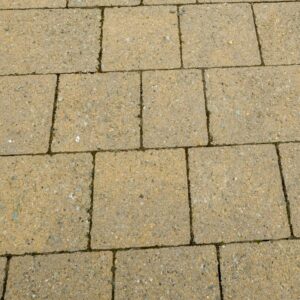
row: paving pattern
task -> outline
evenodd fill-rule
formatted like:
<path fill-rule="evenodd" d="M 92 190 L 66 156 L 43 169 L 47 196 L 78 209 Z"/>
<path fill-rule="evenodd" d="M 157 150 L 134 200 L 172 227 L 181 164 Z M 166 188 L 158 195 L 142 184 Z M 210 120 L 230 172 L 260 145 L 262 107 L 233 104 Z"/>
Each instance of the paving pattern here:
<path fill-rule="evenodd" d="M 251 299 L 300 300 L 300 1 L 256 0 L 252 1 L 192 0 L 0 0 L 0 300 L 55 299 L 63 300 L 130 299 L 187 299 L 238 300 Z"/>

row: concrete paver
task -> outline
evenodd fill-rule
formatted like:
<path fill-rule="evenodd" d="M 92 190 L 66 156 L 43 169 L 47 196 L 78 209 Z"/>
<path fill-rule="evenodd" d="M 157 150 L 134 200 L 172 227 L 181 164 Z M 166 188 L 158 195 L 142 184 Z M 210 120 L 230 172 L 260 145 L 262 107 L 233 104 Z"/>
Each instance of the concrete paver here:
<path fill-rule="evenodd" d="M 11 9 L 40 8 L 46 8 L 65 7 L 66 5 L 66 0 L 0 0 L 0 9 Z"/>
<path fill-rule="evenodd" d="M 144 107 L 143 114 L 143 138 L 145 147 L 159 147 L 190 146 L 203 145 L 207 144 L 208 140 L 206 122 L 205 103 L 203 91 L 202 77 L 200 69 L 191 71 L 186 70 L 174 71 L 165 71 L 145 72 L 143 75 L 143 103 Z"/>
<path fill-rule="evenodd" d="M 300 64 L 300 37 L 299 33 L 300 29 L 300 3 L 283 3 L 261 4 L 254 4 L 254 10 L 256 17 L 256 21 L 262 48 L 262 52 L 265 63 L 269 65 L 280 64 Z"/>
<path fill-rule="evenodd" d="M 159 7 L 152 7 L 121 8 L 114 8 L 105 10 L 103 30 L 103 48 L 102 67 L 104 71 L 119 70 L 151 69 L 160 68 L 173 68 L 180 67 L 180 51 L 176 7 L 171 6 Z"/>
<path fill-rule="evenodd" d="M 140 0 L 69 0 L 69 7 L 88 7 L 107 6 L 127 6 L 136 5 L 140 4 Z"/>
<path fill-rule="evenodd" d="M 0 157 L 0 163 L 1 167 L 0 182 L 1 215 L 0 220 L 0 254 L 10 253 L 19 254 L 30 252 L 43 252 L 85 249 L 87 244 L 87 235 L 89 227 L 90 190 L 92 165 L 92 154 L 68 154 L 70 155 L 40 156 Z"/>
<path fill-rule="evenodd" d="M 300 213 L 300 156 L 300 144 L 283 144 L 279 146 L 279 148 L 281 157 L 282 167 L 284 177 L 288 196 L 288 199 L 290 204 L 291 222 L 293 226 L 293 231 L 296 236 L 300 237 L 300 221 L 299 217 Z"/>
<path fill-rule="evenodd" d="M 0 36 L 3 37 L 0 46 L 0 74 L 55 73 L 85 71 L 96 71 L 98 66 L 98 57 L 100 49 L 100 28 L 101 10 L 88 10 L 77 9 L 62 10 L 56 9 L 54 10 L 22 10 L 0 11 Z"/>
<path fill-rule="evenodd" d="M 4 294 L 3 293 L 3 288 L 5 276 L 5 271 L 7 259 L 5 258 L 0 258 L 0 295 Z"/>
<path fill-rule="evenodd" d="M 208 70 L 206 75 L 208 108 L 210 112 L 210 130 L 215 144 L 258 143 L 300 140 L 300 121 L 299 114 L 300 100 L 299 96 L 300 92 L 300 67 L 295 66 L 291 67 L 269 67 L 247 68 L 218 69 Z"/>
<path fill-rule="evenodd" d="M 260 145 L 254 146 L 221 147 L 202 149 L 189 149 L 190 176 L 194 234 L 196 243 L 204 243 L 224 242 L 281 238 L 290 236 L 285 201 L 283 194 L 275 147 L 271 145 Z"/>
<path fill-rule="evenodd" d="M 111 74 L 79 75 L 63 75 L 60 79 L 57 109 L 55 118 L 54 133 L 52 151 L 76 151 L 106 149 L 122 149 L 138 148 L 140 144 L 140 120 L 139 116 L 140 110 L 140 78 L 138 73 L 109 73 Z"/>
<path fill-rule="evenodd" d="M 214 247 L 187 247 L 156 249 L 145 250 L 143 251 L 137 250 L 123 251 L 117 254 L 116 261 L 116 299 L 216 299 L 220 299 L 217 268 L 217 262 L 216 251 Z"/>
<path fill-rule="evenodd" d="M 42 153 L 48 150 L 53 107 L 56 82 L 56 76 L 50 75 L 48 76 L 36 76 L 0 77 L 0 154 Z"/>
<path fill-rule="evenodd" d="M 260 60 L 251 8 L 249 4 L 238 4 L 226 5 L 221 4 L 217 5 L 206 5 L 184 6 L 180 7 L 180 14 L 182 38 L 183 64 L 186 67 L 203 67 L 226 66 L 251 65 L 256 65 L 260 64 Z"/>
<path fill-rule="evenodd" d="M 267 243 L 235 244 L 221 247 L 221 266 L 223 290 L 225 299 L 259 299 L 263 300 L 272 299 L 278 300 L 283 299 L 297 299 L 300 294 L 300 277 L 295 274 L 300 274 L 300 245 L 299 241 L 279 241 L 281 242 Z"/>
<path fill-rule="evenodd" d="M 60 299 L 107 299 L 111 299 L 111 281 L 112 275 L 111 271 L 112 263 L 112 254 L 108 252 L 103 253 L 86 253 L 60 254 L 41 256 L 32 256 L 16 257 L 11 259 L 7 287 L 7 295 L 5 299 L 12 300 L 25 299 L 51 299 L 55 300 Z"/>
<path fill-rule="evenodd" d="M 188 243 L 190 238 L 189 233 L 189 214 L 185 159 L 184 150 L 166 150 L 139 152 L 101 153 L 96 155 L 96 169 L 94 187 L 93 225 L 92 232 L 92 248 L 124 248 L 138 246 L 171 245 Z"/>

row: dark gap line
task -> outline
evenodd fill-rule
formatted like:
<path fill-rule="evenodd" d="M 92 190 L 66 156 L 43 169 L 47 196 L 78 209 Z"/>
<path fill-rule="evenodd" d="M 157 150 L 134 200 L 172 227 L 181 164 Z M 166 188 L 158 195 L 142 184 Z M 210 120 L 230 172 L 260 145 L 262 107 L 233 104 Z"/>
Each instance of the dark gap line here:
<path fill-rule="evenodd" d="M 7 287 L 8 277 L 9 269 L 11 257 L 10 255 L 6 256 L 7 259 L 5 269 L 3 285 L 3 289 L 1 297 L 1 300 L 4 300 L 5 299 L 5 295 Z"/>
<path fill-rule="evenodd" d="M 183 67 L 183 55 L 182 50 L 183 52 L 182 43 L 182 37 L 180 16 L 180 9 L 178 5 L 177 7 L 177 18 L 178 32 L 179 42 L 180 58 L 180 64 L 182 69 Z"/>
<path fill-rule="evenodd" d="M 223 300 L 224 298 L 222 283 L 221 266 L 221 261 L 220 248 L 219 250 L 220 246 L 218 245 L 216 245 L 216 251 L 218 267 L 218 277 L 219 285 L 220 295 L 220 299 Z"/>
<path fill-rule="evenodd" d="M 140 131 L 140 149 L 144 150 L 143 133 L 143 111 L 144 107 L 143 100 L 143 79 L 142 70 L 140 73 L 140 115 L 139 113 L 140 121 L 140 125 L 139 123 Z"/>
<path fill-rule="evenodd" d="M 116 251 L 113 251 L 113 256 L 112 267 L 111 271 L 112 269 L 112 300 L 116 299 L 115 298 L 115 293 L 116 277 Z"/>
<path fill-rule="evenodd" d="M 98 72 L 102 72 L 102 63 L 103 47 L 103 34 L 104 18 L 104 9 L 102 9 L 101 12 L 100 29 L 100 37 L 99 41 L 100 47 L 98 57 L 98 65 L 97 70 Z"/>

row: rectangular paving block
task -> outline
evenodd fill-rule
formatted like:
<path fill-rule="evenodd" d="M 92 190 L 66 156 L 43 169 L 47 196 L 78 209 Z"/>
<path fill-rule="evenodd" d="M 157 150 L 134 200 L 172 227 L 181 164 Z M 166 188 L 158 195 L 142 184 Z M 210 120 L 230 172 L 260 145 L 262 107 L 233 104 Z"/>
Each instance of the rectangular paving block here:
<path fill-rule="evenodd" d="M 102 67 L 104 71 L 119 70 L 133 70 L 142 69 L 173 68 L 180 67 L 180 53 L 179 38 L 176 7 L 170 6 L 162 6 L 158 7 L 111 8 L 105 10 L 103 30 L 103 48 Z"/>
<path fill-rule="evenodd" d="M 300 90 L 300 67 L 260 67 L 256 68 L 220 69 L 208 70 L 205 77 L 207 88 L 208 109 L 210 112 L 210 130 L 215 144 L 254 143 L 288 141 L 300 140 L 300 121 L 299 114 L 300 100 L 299 96 Z"/>
<path fill-rule="evenodd" d="M 101 10 L 64 9 L 44 10 L 38 10 L 22 10 L 0 11 L 0 34 L 1 38 L 0 49 L 0 74 L 51 73 L 74 72 L 81 71 L 96 71 L 98 66 L 98 59 L 100 47 L 100 28 Z"/>
<path fill-rule="evenodd" d="M 192 3 L 196 3 L 196 0 L 143 0 L 143 4 L 145 5 L 149 5 L 164 4 L 181 4 Z"/>
<path fill-rule="evenodd" d="M 290 206 L 291 222 L 293 226 L 293 231 L 296 236 L 300 237 L 300 217 L 299 219 L 300 213 L 300 143 L 298 144 L 283 144 L 279 146 L 280 153 L 283 172 L 286 187 L 288 196 L 288 199 Z"/>
<path fill-rule="evenodd" d="M 5 277 L 5 272 L 7 259 L 3 257 L 0 257 L 0 295 L 4 294 L 3 293 L 3 289 Z"/>
<path fill-rule="evenodd" d="M 137 151 L 113 153 L 100 153 L 96 155 L 96 167 L 94 185 L 94 194 L 92 240 L 92 248 L 124 248 L 138 246 L 169 245 L 185 244 L 190 241 L 189 224 L 189 212 L 185 157 L 184 150 Z"/>
<path fill-rule="evenodd" d="M 12 9 L 33 8 L 48 8 L 61 7 L 65 7 L 66 5 L 66 0 L 0 0 L 0 9 Z"/>
<path fill-rule="evenodd" d="M 276 300 L 289 299 L 298 299 L 300 294 L 300 241 L 291 241 L 268 242 L 245 244 L 234 244 L 221 247 L 221 270 L 224 299 L 258 299 L 263 300 L 272 299 Z"/>
<path fill-rule="evenodd" d="M 144 250 L 134 250 L 118 252 L 116 256 L 116 274 L 115 293 L 116 299 L 216 299 L 220 299 L 216 251 L 214 247 L 210 246 L 206 247 L 182 247 Z"/>
<path fill-rule="evenodd" d="M 191 194 L 193 219 L 193 228 L 196 242 L 201 243 L 225 242 L 290 237 L 285 200 L 283 193 L 276 152 L 274 145 L 261 145 L 257 146 L 245 146 L 189 149 L 189 159 Z"/>
<path fill-rule="evenodd" d="M 143 139 L 145 147 L 161 147 L 206 145 L 208 141 L 205 108 L 205 103 L 203 91 L 202 76 L 200 70 L 173 70 L 171 71 L 161 71 L 147 72 L 143 73 Z"/>
<path fill-rule="evenodd" d="M 126 6 L 139 5 L 141 0 L 69 0 L 69 4 L 68 7 L 88 7 L 107 6 Z"/>
<path fill-rule="evenodd" d="M 14 154 L 47 152 L 49 144 L 50 130 L 52 123 L 52 115 L 56 82 L 56 75 L 50 75 L 48 76 L 34 76 L 0 77 L 0 154 Z"/>
<path fill-rule="evenodd" d="M 60 77 L 58 101 L 55 119 L 53 144 L 52 145 L 52 150 L 57 151 L 77 151 L 107 149 L 123 149 L 138 148 L 140 145 L 140 76 L 136 73 L 106 73 L 108 74 L 64 75 Z"/>
<path fill-rule="evenodd" d="M 111 270 L 112 264 L 112 254 L 109 251 L 100 253 L 84 253 L 62 254 L 15 257 L 11 259 L 5 300 L 16 300 L 47 299 L 51 300 L 64 299 L 103 299 L 107 300 L 111 299 L 111 284 L 112 274 Z"/>
<path fill-rule="evenodd" d="M 92 176 L 92 154 L 67 154 L 66 155 L 2 157 L 0 159 L 1 170 L 0 177 L 0 229 L 0 254 L 19 254 L 31 252 L 44 252 L 85 249 L 87 245 L 87 234 L 89 229 L 90 187 Z"/>
<path fill-rule="evenodd" d="M 300 3 L 285 3 L 255 4 L 254 9 L 259 36 L 262 49 L 262 53 L 265 64 L 300 64 L 300 36 L 299 32 L 300 28 Z"/>
<path fill-rule="evenodd" d="M 185 67 L 203 67 L 226 66 L 249 65 L 256 65 L 260 64 L 260 60 L 259 53 L 251 7 L 249 4 L 237 4 L 227 5 L 219 4 L 217 5 L 208 5 L 182 6 L 180 9 L 180 19 L 182 38 L 183 63 Z"/>

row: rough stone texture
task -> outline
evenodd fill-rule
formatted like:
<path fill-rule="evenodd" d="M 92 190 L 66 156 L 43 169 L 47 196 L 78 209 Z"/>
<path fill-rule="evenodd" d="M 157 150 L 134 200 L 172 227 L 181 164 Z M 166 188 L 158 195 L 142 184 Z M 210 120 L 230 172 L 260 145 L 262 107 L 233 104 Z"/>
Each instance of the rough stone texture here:
<path fill-rule="evenodd" d="M 164 4 L 181 4 L 192 3 L 196 3 L 196 0 L 143 0 L 143 3 L 146 5 Z"/>
<path fill-rule="evenodd" d="M 119 6 L 117 5 L 124 6 L 139 5 L 141 0 L 70 0 L 69 3 L 69 7 L 86 7 L 105 6 Z"/>
<path fill-rule="evenodd" d="M 29 256 L 12 258 L 10 265 L 7 289 L 7 293 L 5 299 L 9 300 L 54 299 L 52 300 L 63 299 L 77 300 L 88 299 L 111 299 L 111 281 L 112 275 L 111 271 L 112 263 L 112 255 L 109 251 L 102 253 L 85 253 L 61 254 L 42 256 Z"/>
<path fill-rule="evenodd" d="M 59 87 L 59 92 L 56 116 L 55 120 L 53 145 L 52 150 L 57 151 L 72 151 L 106 149 L 122 149 L 138 148 L 140 144 L 140 120 L 139 116 L 140 110 L 140 79 L 139 74 L 133 73 L 107 73 L 109 74 L 83 75 L 66 75 L 61 77 Z"/>
<path fill-rule="evenodd" d="M 176 7 L 168 6 L 163 7 L 146 7 L 124 8 L 114 8 L 105 10 L 103 33 L 103 50 L 102 67 L 104 71 L 115 70 L 149 69 L 162 68 L 171 68 L 180 67 L 180 59 L 178 26 L 177 21 Z"/>
<path fill-rule="evenodd" d="M 189 149 L 189 161 L 194 234 L 196 242 L 203 243 L 238 241 L 288 237 L 290 235 L 287 216 L 285 201 L 282 189 L 276 151 L 273 145 L 222 147 L 201 149 Z"/>
<path fill-rule="evenodd" d="M 216 299 L 220 299 L 218 279 L 216 251 L 214 247 L 181 247 L 177 248 L 152 249 L 148 250 L 134 250 L 118 252 L 116 258 L 116 299 Z"/>
<path fill-rule="evenodd" d="M 17 254 L 29 252 L 42 252 L 85 249 L 87 242 L 87 234 L 89 226 L 90 190 L 92 165 L 92 154 L 68 154 L 70 155 L 38 156 L 0 157 L 1 168 L 0 179 L 0 254 L 8 253 Z"/>
<path fill-rule="evenodd" d="M 52 122 L 52 115 L 56 81 L 56 76 L 23 76 L 13 77 L 0 77 L 0 154 L 40 153 L 47 152 L 49 143 L 50 130 Z"/>
<path fill-rule="evenodd" d="M 3 287 L 5 275 L 6 262 L 6 258 L 0 258 L 0 295 L 4 294 L 3 293 Z"/>
<path fill-rule="evenodd" d="M 276 300 L 289 299 L 298 299 L 300 294 L 300 241 L 279 241 L 281 242 L 252 244 L 235 244 L 221 247 L 221 268 L 224 299 L 256 299 L 265 300 L 272 299 Z"/>
<path fill-rule="evenodd" d="M 85 10 L 77 9 L 62 10 L 56 9 L 54 10 L 42 10 L 0 11 L 0 34 L 1 38 L 0 49 L 0 74 L 29 73 L 53 73 L 83 71 L 96 71 L 98 64 L 98 56 L 100 48 L 100 28 L 101 10 Z"/>
<path fill-rule="evenodd" d="M 300 144 L 284 144 L 279 146 L 281 158 L 283 173 L 287 190 L 288 198 L 290 204 L 291 222 L 293 226 L 293 231 L 296 236 L 300 237 L 300 217 L 299 219 L 300 213 Z"/>
<path fill-rule="evenodd" d="M 189 214 L 185 156 L 183 150 L 163 150 L 159 151 L 108 153 L 99 153 L 96 157 L 96 170 L 94 184 L 94 199 L 92 241 L 92 248 L 123 248 L 135 246 L 170 245 L 188 243 L 190 238 L 189 233 Z"/>
<path fill-rule="evenodd" d="M 219 69 L 209 70 L 206 75 L 208 106 L 210 113 L 210 129 L 213 139 L 213 143 L 220 144 L 271 142 L 300 140 L 300 121 L 299 114 L 300 100 L 299 96 L 300 92 L 300 67 L 263 67 L 255 68 Z"/>
<path fill-rule="evenodd" d="M 218 5 L 183 6 L 180 10 L 180 18 L 182 38 L 183 63 L 185 67 L 201 67 L 224 66 L 247 65 L 255 65 L 260 64 L 260 60 L 251 8 L 249 4 L 239 4 L 225 5 L 221 4 Z"/>
<path fill-rule="evenodd" d="M 66 5 L 66 0 L 0 0 L 0 9 L 12 9 L 33 8 L 48 8 L 61 7 L 65 7 Z"/>
<path fill-rule="evenodd" d="M 208 140 L 206 122 L 205 104 L 204 97 L 201 70 L 188 71 L 184 70 L 177 71 L 165 71 L 145 72 L 143 75 L 143 102 L 144 106 L 143 115 L 143 138 L 145 147 L 193 146 L 207 144 Z"/>
<path fill-rule="evenodd" d="M 272 4 L 260 4 L 254 5 L 254 9 L 256 17 L 256 22 L 261 43 L 263 56 L 265 64 L 300 64 L 300 58 L 300 3 L 276 3 Z"/>

